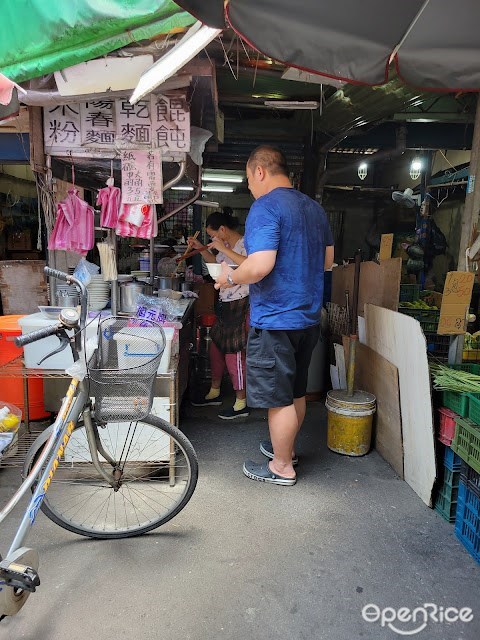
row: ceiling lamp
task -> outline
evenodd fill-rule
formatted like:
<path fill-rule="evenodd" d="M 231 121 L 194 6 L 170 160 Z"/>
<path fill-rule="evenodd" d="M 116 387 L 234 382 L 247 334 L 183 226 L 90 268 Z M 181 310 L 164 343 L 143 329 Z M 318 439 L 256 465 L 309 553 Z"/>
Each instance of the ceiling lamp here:
<path fill-rule="evenodd" d="M 273 107 L 278 109 L 289 110 L 316 110 L 319 106 L 319 102 L 315 101 L 293 101 L 271 100 L 267 100 L 263 102 L 265 106 Z"/>
<path fill-rule="evenodd" d="M 219 203 L 215 201 L 210 201 L 202 199 L 199 199 L 194 202 L 195 205 L 197 205 L 210 208 L 215 208 L 219 207 Z"/>
<path fill-rule="evenodd" d="M 368 168 L 366 163 L 361 163 L 358 168 L 357 172 L 358 176 L 361 180 L 364 180 L 367 176 L 368 172 Z"/>
<path fill-rule="evenodd" d="M 220 29 L 215 29 L 208 27 L 197 21 L 186 33 L 176 45 L 143 73 L 130 99 L 130 103 L 134 104 L 144 96 L 149 93 L 172 76 L 188 62 L 207 46 L 210 42 L 223 31 Z"/>
<path fill-rule="evenodd" d="M 411 163 L 410 167 L 409 174 L 412 180 L 417 180 L 420 176 L 422 169 L 422 163 L 420 159 L 418 158 L 414 158 Z"/>
<path fill-rule="evenodd" d="M 203 185 L 202 187 L 202 191 L 207 192 L 232 193 L 234 190 L 234 186 L 222 185 Z"/>
<path fill-rule="evenodd" d="M 193 186 L 174 186 L 170 188 L 173 190 L 180 191 L 192 191 L 194 190 Z"/>
<path fill-rule="evenodd" d="M 245 180 L 242 176 L 238 176 L 232 175 L 230 176 L 226 175 L 212 174 L 206 173 L 202 176 L 205 181 L 215 182 L 230 183 L 241 183 Z"/>

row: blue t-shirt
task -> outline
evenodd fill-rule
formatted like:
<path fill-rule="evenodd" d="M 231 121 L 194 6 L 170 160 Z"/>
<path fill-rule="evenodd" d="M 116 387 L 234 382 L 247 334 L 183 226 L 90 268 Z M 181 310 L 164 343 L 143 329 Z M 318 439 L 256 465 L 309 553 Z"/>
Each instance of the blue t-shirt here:
<path fill-rule="evenodd" d="M 273 330 L 302 329 L 319 324 L 323 297 L 323 282 L 325 247 L 333 244 L 332 235 L 324 209 L 308 196 L 292 188 L 280 187 L 257 199 L 252 206 L 246 221 L 244 241 L 248 255 L 260 251 L 277 250 L 276 262 L 272 271 L 258 283 L 250 285 L 250 324 L 254 327 Z"/>

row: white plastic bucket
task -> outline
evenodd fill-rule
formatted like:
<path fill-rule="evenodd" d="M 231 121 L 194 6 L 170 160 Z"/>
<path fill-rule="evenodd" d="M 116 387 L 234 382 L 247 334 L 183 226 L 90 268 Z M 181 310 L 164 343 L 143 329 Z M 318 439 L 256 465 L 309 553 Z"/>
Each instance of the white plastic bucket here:
<path fill-rule="evenodd" d="M 157 341 L 153 342 L 151 336 L 155 334 L 158 330 L 141 327 L 132 327 L 123 329 L 116 333 L 113 338 L 117 344 L 118 365 L 120 369 L 128 369 L 140 366 L 145 364 L 158 354 L 160 346 Z M 164 350 L 158 368 L 158 373 L 166 373 L 169 367 L 170 361 L 172 340 L 174 336 L 174 328 L 166 327 L 163 329 L 166 341 Z M 142 336 L 146 339 L 142 341 Z"/>

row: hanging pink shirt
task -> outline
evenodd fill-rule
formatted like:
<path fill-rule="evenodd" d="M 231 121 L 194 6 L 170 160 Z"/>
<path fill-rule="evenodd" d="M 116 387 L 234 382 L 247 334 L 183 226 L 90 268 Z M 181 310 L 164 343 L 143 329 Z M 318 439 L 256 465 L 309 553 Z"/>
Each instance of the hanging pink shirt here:
<path fill-rule="evenodd" d="M 97 205 L 101 205 L 101 210 L 100 225 L 103 227 L 111 228 L 115 229 L 117 225 L 119 212 L 121 201 L 121 191 L 118 187 L 112 186 L 108 186 L 99 190 L 97 198 Z"/>
<path fill-rule="evenodd" d="M 73 251 L 85 255 L 94 245 L 94 209 L 78 196 L 78 190 L 74 188 L 69 190 L 66 199 L 57 204 L 57 216 L 54 228 L 49 239 L 48 248 L 51 250 L 60 250 Z"/>

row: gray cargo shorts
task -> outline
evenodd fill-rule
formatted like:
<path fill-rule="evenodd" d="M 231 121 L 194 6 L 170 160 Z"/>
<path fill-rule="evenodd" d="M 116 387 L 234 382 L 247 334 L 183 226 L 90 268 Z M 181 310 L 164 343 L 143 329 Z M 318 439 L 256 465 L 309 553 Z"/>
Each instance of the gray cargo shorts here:
<path fill-rule="evenodd" d="M 313 350 L 317 343 L 320 335 L 320 326 L 316 325 L 305 329 L 287 330 L 272 330 L 260 329 L 252 327 L 249 331 L 246 360 L 247 402 L 249 407 L 266 408 L 282 407 L 291 405 L 294 399 L 306 396 L 308 370 Z"/>

